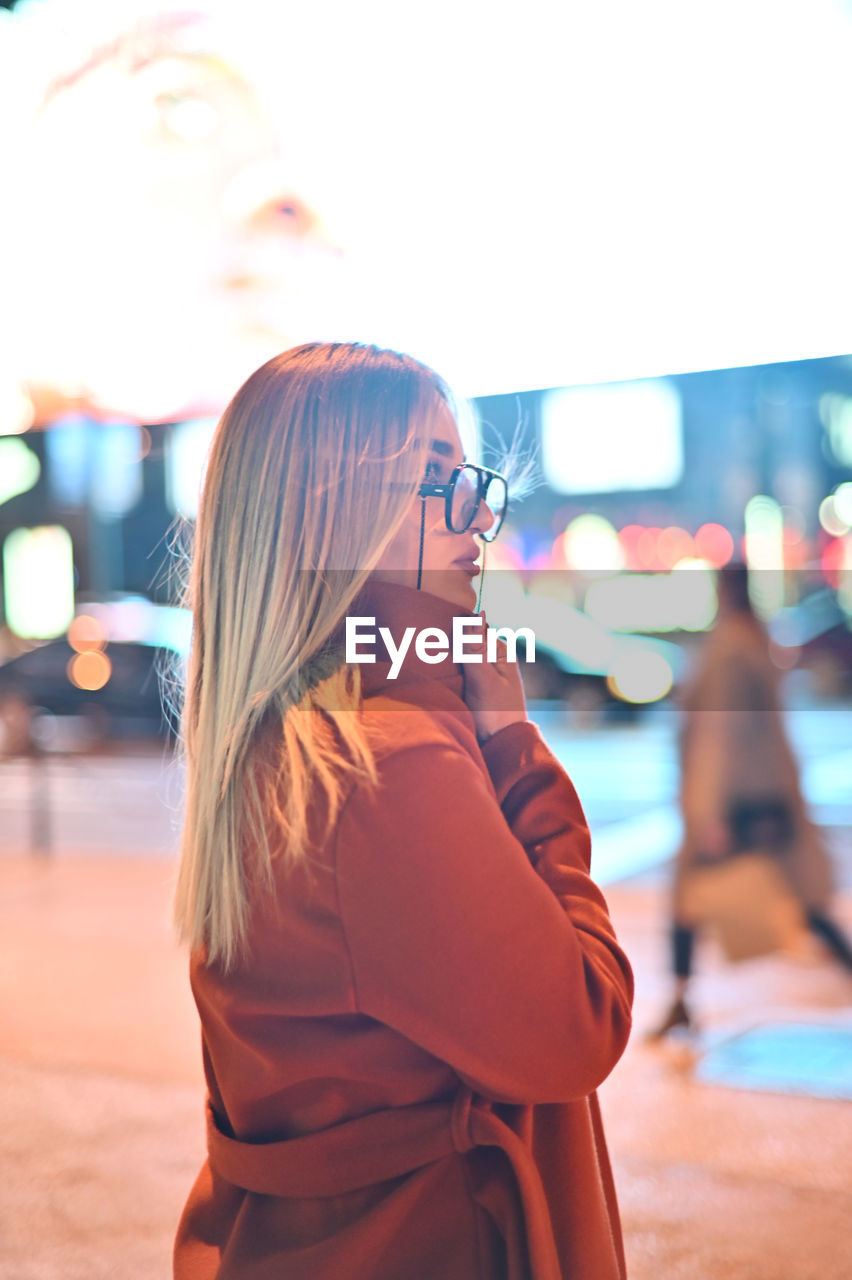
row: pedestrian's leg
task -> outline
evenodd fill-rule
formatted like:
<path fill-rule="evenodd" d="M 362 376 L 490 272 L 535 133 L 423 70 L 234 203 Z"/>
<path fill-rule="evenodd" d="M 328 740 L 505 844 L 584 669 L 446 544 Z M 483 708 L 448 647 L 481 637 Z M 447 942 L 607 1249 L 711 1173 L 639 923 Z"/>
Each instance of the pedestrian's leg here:
<path fill-rule="evenodd" d="M 691 975 L 694 955 L 695 933 L 694 929 L 679 923 L 675 920 L 672 925 L 671 937 L 672 949 L 673 969 L 681 996 L 684 995 Z"/>
<path fill-rule="evenodd" d="M 651 1039 L 660 1039 L 674 1029 L 690 1029 L 693 1025 L 692 1018 L 685 999 L 692 970 L 695 940 L 695 930 L 674 920 L 672 924 L 670 937 L 672 965 L 675 979 L 674 1000 L 661 1021 L 649 1034 Z"/>
<path fill-rule="evenodd" d="M 852 971 L 852 945 L 840 926 L 828 916 L 820 911 L 809 909 L 807 913 L 807 922 L 809 927 L 820 939 L 847 970 Z"/>

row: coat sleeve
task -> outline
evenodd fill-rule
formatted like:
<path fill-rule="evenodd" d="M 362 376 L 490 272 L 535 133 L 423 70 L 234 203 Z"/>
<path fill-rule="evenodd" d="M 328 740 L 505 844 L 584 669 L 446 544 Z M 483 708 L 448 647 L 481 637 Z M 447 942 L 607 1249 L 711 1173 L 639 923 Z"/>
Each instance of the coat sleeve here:
<path fill-rule="evenodd" d="M 356 788 L 347 802 L 338 827 L 337 870 L 340 912 L 351 960 L 358 1009 L 397 1030 L 449 1065 L 476 1091 L 497 1101 L 522 1103 L 561 1102 L 587 1096 L 607 1076 L 623 1050 L 629 1035 L 632 980 L 629 964 L 617 944 L 604 899 L 589 877 L 589 834 L 573 786 L 532 725 L 508 727 L 485 744 L 485 757 L 494 778 L 497 799 L 477 761 L 454 743 L 419 744 L 398 751 L 381 763 L 379 789 Z"/>

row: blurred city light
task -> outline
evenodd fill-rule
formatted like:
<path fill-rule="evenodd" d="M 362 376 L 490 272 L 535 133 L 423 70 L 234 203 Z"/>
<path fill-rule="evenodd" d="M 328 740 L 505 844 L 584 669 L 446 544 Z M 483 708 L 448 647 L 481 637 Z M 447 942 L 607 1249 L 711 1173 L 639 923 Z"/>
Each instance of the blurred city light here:
<path fill-rule="evenodd" d="M 15 382 L 11 383 L 0 381 L 0 436 L 21 434 L 26 432 L 32 425 L 35 417 L 35 410 L 31 398 L 23 388 Z"/>
<path fill-rule="evenodd" d="M 124 599 L 103 603 L 86 604 L 86 611 L 101 627 L 108 640 L 136 642 L 174 650 L 184 656 L 188 654 L 191 640 L 192 620 L 190 610 L 178 607 L 157 605 L 142 597 L 132 596 Z"/>
<path fill-rule="evenodd" d="M 843 567 L 839 575 L 838 588 L 838 602 L 848 618 L 852 617 L 852 535 L 847 535 L 844 540 L 845 546 L 845 551 Z"/>
<path fill-rule="evenodd" d="M 653 702 L 665 697 L 671 690 L 673 682 L 672 668 L 665 658 L 657 652 L 645 651 L 620 652 L 613 661 L 607 680 L 607 685 L 613 693 L 624 701 L 637 704 Z"/>
<path fill-rule="evenodd" d="M 532 628 L 536 636 L 538 650 L 549 651 L 563 669 L 574 674 L 618 677 L 618 689 L 613 683 L 610 690 L 622 698 L 621 688 L 631 690 L 631 697 L 623 699 L 639 702 L 656 700 L 666 694 L 683 667 L 683 655 L 674 643 L 653 637 L 621 634 L 583 611 L 567 603 L 554 589 L 555 584 L 545 575 L 536 575 L 522 606 L 515 606 L 511 625 L 521 624 Z M 645 654 L 662 660 L 665 666 L 656 661 L 644 662 Z M 666 671 L 669 684 L 664 688 Z"/>
<path fill-rule="evenodd" d="M 819 522 L 822 528 L 832 537 L 841 537 L 850 529 L 850 521 L 846 520 L 838 509 L 836 495 L 828 495 L 820 504 L 818 514 Z"/>
<path fill-rule="evenodd" d="M 139 426 L 132 423 L 107 423 L 98 428 L 97 441 L 92 462 L 91 503 L 100 515 L 115 518 L 134 508 L 142 493 L 142 439 Z"/>
<path fill-rule="evenodd" d="M 216 423 L 216 418 L 203 418 L 180 423 L 173 428 L 166 456 L 166 484 L 167 500 L 172 511 L 188 519 L 194 519 L 197 515 L 203 477 Z"/>
<path fill-rule="evenodd" d="M 22 440 L 15 438 L 0 438 L 0 505 L 12 498 L 28 491 L 37 483 L 41 473 L 41 464 L 38 457 Z"/>
<path fill-rule="evenodd" d="M 624 553 L 614 526 L 603 517 L 592 513 L 588 513 L 577 517 L 568 525 L 562 540 L 562 553 L 567 566 L 582 571 L 593 572 L 616 572 L 624 566 Z"/>
<path fill-rule="evenodd" d="M 540 594 L 537 590 L 527 598 L 522 616 L 523 624 L 533 627 L 537 641 L 569 660 L 575 670 L 599 673 L 608 671 L 615 639 L 610 632 L 585 613 L 555 596 Z"/>
<path fill-rule="evenodd" d="M 838 486 L 833 495 L 834 509 L 837 518 L 845 523 L 848 527 L 852 527 L 852 482 L 844 482 Z"/>
<path fill-rule="evenodd" d="M 6 536 L 3 546 L 4 607 L 7 622 L 12 631 L 22 637 L 43 639 L 56 637 L 66 631 L 74 616 L 74 570 L 71 538 L 67 530 L 59 526 L 43 526 L 30 529 L 20 528 Z"/>
<path fill-rule="evenodd" d="M 96 618 L 87 614 L 78 614 L 68 628 L 67 639 L 70 646 L 78 653 L 105 648 L 107 638 L 102 623 Z"/>
<path fill-rule="evenodd" d="M 542 466 L 547 483 L 557 492 L 568 494 L 600 493 L 627 490 L 673 487 L 683 474 L 681 402 L 675 385 L 666 379 L 651 379 L 591 387 L 564 387 L 544 392 L 541 404 L 542 444 Z"/>
<path fill-rule="evenodd" d="M 625 567 L 632 570 L 643 567 L 638 561 L 638 541 L 645 530 L 641 525 L 629 524 L 622 527 L 618 532 L 618 537 L 624 552 L 624 561 Z"/>
<path fill-rule="evenodd" d="M 668 526 L 662 530 L 657 541 L 657 553 L 664 569 L 673 569 L 679 562 L 694 557 L 694 544 L 691 535 L 685 530 L 677 526 Z"/>
<path fill-rule="evenodd" d="M 716 616 L 717 603 L 713 575 L 705 563 L 697 561 L 683 561 L 676 570 L 667 574 L 645 575 L 636 573 L 618 576 L 598 582 L 589 587 L 585 599 L 585 611 L 597 622 L 616 631 L 635 632 L 666 632 L 680 630 L 696 631 L 706 629 Z"/>
<path fill-rule="evenodd" d="M 852 397 L 836 393 L 825 393 L 820 397 L 819 404 L 820 417 L 827 433 L 829 447 L 835 459 L 840 465 L 852 467 Z"/>
<path fill-rule="evenodd" d="M 636 550 L 640 568 L 647 569 L 657 569 L 661 567 L 658 552 L 659 538 L 663 530 L 658 527 L 651 526 L 644 529 L 637 540 Z"/>
<path fill-rule="evenodd" d="M 694 538 L 696 556 L 717 568 L 729 562 L 733 555 L 734 549 L 734 539 L 728 530 L 717 523 L 711 522 L 703 525 L 698 529 Z"/>
<path fill-rule="evenodd" d="M 82 690 L 93 691 L 101 689 L 108 683 L 112 669 L 110 659 L 100 650 L 88 650 L 76 653 L 67 664 L 68 678 L 74 686 Z"/>
<path fill-rule="evenodd" d="M 757 495 L 748 502 L 744 512 L 746 561 L 749 569 L 749 593 L 756 610 L 764 617 L 770 616 L 784 605 L 784 536 L 783 515 L 779 502 L 767 495 Z"/>
<path fill-rule="evenodd" d="M 852 571 L 852 533 L 844 536 L 830 539 L 824 548 L 821 557 L 821 565 L 826 579 L 830 586 L 839 592 L 845 589 L 845 599 L 849 600 L 849 584 L 847 580 Z"/>
<path fill-rule="evenodd" d="M 97 438 L 95 434 L 99 429 L 99 425 L 82 415 L 65 415 L 54 423 L 45 434 L 45 445 L 49 487 L 56 501 L 62 505 L 81 506 L 88 500 L 93 456 L 97 448 Z"/>

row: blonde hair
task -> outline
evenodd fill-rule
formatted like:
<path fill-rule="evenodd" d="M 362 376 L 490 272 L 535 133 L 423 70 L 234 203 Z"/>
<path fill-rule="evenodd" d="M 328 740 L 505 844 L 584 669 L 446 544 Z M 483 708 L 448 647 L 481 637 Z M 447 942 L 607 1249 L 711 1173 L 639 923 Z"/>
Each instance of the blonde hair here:
<path fill-rule="evenodd" d="M 360 682 L 335 645 L 340 622 L 405 516 L 422 476 L 421 442 L 448 391 L 435 373 L 406 355 L 358 344 L 307 344 L 273 358 L 250 376 L 223 413 L 213 440 L 195 534 L 189 589 L 194 627 L 182 720 L 187 772 L 187 804 L 175 906 L 176 921 L 183 941 L 207 949 L 207 960 L 230 968 L 245 950 L 248 916 L 247 880 L 257 868 L 271 883 L 273 855 L 280 852 L 291 864 L 305 856 L 308 844 L 307 802 L 318 790 L 325 795 L 329 824 L 337 814 L 348 777 L 376 778 L 373 758 L 358 715 Z M 274 728 L 275 760 L 266 770 L 254 749 L 262 726 Z"/>

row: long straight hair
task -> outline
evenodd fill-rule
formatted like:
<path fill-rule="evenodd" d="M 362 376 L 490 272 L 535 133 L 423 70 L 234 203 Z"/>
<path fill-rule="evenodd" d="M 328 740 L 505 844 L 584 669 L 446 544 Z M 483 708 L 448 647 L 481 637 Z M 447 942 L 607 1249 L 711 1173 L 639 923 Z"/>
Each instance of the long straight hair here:
<path fill-rule="evenodd" d="M 192 948 L 206 947 L 206 961 L 230 968 L 245 951 L 248 911 L 247 879 L 258 872 L 272 882 L 273 858 L 279 855 L 291 864 L 306 855 L 308 801 L 319 789 L 325 796 L 329 824 L 337 814 L 349 776 L 375 779 L 375 765 L 357 713 L 361 682 L 334 645 L 342 619 L 403 520 L 422 477 L 424 443 L 435 415 L 450 396 L 437 374 L 406 355 L 358 344 L 307 344 L 276 356 L 248 377 L 223 414 L 212 443 L 192 551 L 189 590 L 194 629 L 181 723 L 187 774 L 186 813 L 175 905 L 179 934 Z M 262 727 L 273 729 L 274 758 L 264 771 L 255 747 Z"/>

